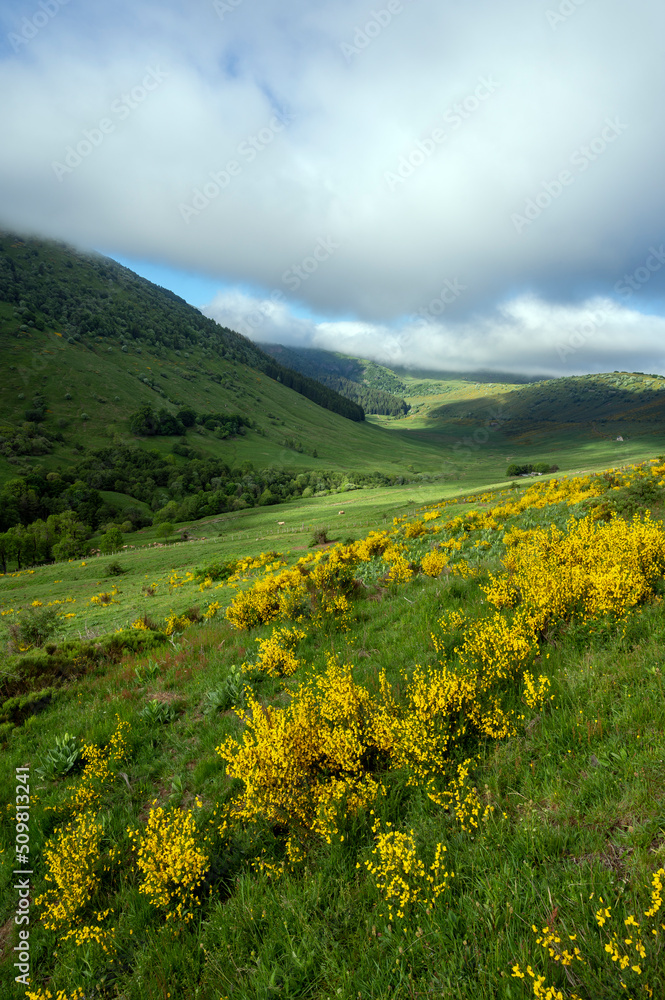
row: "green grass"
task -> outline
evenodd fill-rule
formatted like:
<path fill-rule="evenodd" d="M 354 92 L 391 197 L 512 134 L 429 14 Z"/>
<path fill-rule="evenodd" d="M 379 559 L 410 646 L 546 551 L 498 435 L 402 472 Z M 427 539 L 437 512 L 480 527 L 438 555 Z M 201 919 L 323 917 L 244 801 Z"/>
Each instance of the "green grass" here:
<path fill-rule="evenodd" d="M 614 928 L 647 908 L 650 873 L 665 862 L 665 623 L 658 602 L 631 617 L 624 637 L 610 631 L 590 637 L 564 630 L 543 647 L 538 667 L 551 677 L 553 698 L 542 713 L 525 709 L 525 727 L 514 737 L 466 748 L 479 757 L 472 780 L 494 811 L 475 834 L 464 833 L 456 819 L 396 773 L 387 776 L 387 796 L 376 809 L 400 830 L 415 829 L 419 855 L 429 863 L 436 842 L 445 842 L 452 884 L 429 913 L 418 906 L 405 922 L 389 925 L 364 863 L 372 853 L 371 816 L 363 812 L 344 823 L 344 841 L 315 847 L 302 871 L 272 880 L 249 871 L 248 862 L 257 848 L 239 831 L 219 858 L 214 891 L 190 927 L 173 938 L 130 880 L 114 878 L 117 958 L 113 966 L 85 947 L 54 955 L 52 939 L 36 921 L 31 927 L 32 975 L 52 989 L 82 987 L 86 994 L 137 1000 L 295 997 L 358 999 L 443 996 L 481 1000 L 528 997 L 531 991 L 510 973 L 513 964 L 529 965 L 568 992 L 572 987 L 536 944 L 531 924 L 574 935 L 589 963 L 588 978 L 573 988 L 586 1000 L 624 996 L 604 946 L 607 936 L 594 919 L 600 895 L 612 909 Z M 151 801 L 190 808 L 200 795 L 204 817 L 231 792 L 215 746 L 241 729 L 233 712 L 205 715 L 206 694 L 224 685 L 234 665 L 254 657 L 255 639 L 269 635 L 269 625 L 247 634 L 220 619 L 193 627 L 149 655 L 124 657 L 59 688 L 52 702 L 14 731 L 3 750 L 2 801 L 14 801 L 13 767 L 29 764 L 33 773 L 31 847 L 38 882 L 44 873 L 44 848 L 66 794 L 68 779 L 35 782 L 35 771 L 63 732 L 75 733 L 81 742 L 105 742 L 114 730 L 116 713 L 131 722 L 130 759 L 103 802 L 107 843 L 122 842 L 126 826 L 144 821 Z M 382 668 L 394 685 L 417 664 L 436 664 L 437 656 L 430 636 L 444 610 L 481 614 L 483 597 L 475 581 L 417 576 L 405 585 L 372 587 L 356 602 L 356 619 L 348 633 L 311 631 L 299 652 L 306 666 L 291 682 L 264 680 L 252 682 L 263 704 L 284 704 L 285 692 L 302 678 L 320 673 L 330 652 L 353 664 L 355 679 L 374 691 Z M 286 525 L 276 526 L 276 510 L 242 511 L 222 525 L 222 539 L 124 553 L 129 572 L 118 581 L 135 613 L 141 610 L 133 586 L 175 566 L 192 568 L 214 558 L 254 552 L 286 542 L 294 559 L 309 542 L 309 524 L 329 527 L 333 536 L 359 535 L 435 497 L 406 489 L 371 491 L 293 504 Z M 90 580 L 79 564 L 62 564 L 1 581 L 3 600 L 24 600 L 57 592 L 56 578 L 65 589 L 97 587 L 99 559 Z M 16 904 L 8 862 L 13 833 L 10 810 L 2 810 L 0 924 L 10 920 Z M 141 715 L 154 699 L 173 707 L 175 721 L 159 723 Z M 663 953 L 648 973 L 655 997 L 664 995 Z M 4 996 L 21 996 L 6 960 L 0 975 Z M 179 610 L 191 595 L 175 591 Z M 2 938 L 5 959 L 14 940 Z M 474 505 L 447 508 L 450 515 Z"/>
<path fill-rule="evenodd" d="M 174 590 L 167 584 L 171 570 L 183 575 L 189 569 L 205 566 L 222 558 L 235 558 L 276 548 L 290 561 L 308 552 L 314 529 L 324 527 L 333 541 L 363 537 L 369 530 L 390 527 L 394 516 L 413 512 L 422 504 L 440 501 L 446 493 L 437 483 L 408 486 L 357 490 L 275 507 L 253 508 L 177 525 L 191 536 L 187 542 L 158 541 L 158 526 L 124 535 L 129 549 L 112 555 L 95 556 L 32 568 L 0 577 L 0 611 L 26 607 L 35 600 L 43 602 L 76 600 L 62 610 L 76 617 L 61 621 L 58 633 L 63 639 L 99 630 L 108 631 L 125 626 L 142 614 L 162 621 L 171 610 L 179 611 L 192 604 L 204 604 L 221 596 L 219 591 L 199 591 L 200 580 Z M 89 599 L 116 586 L 121 592 L 107 606 L 91 605 Z M 117 577 L 108 573 L 109 563 L 118 561 L 125 572 Z M 0 636 L 6 635 L 6 625 L 13 617 L 8 615 L 0 620 Z M 146 596 L 143 589 L 158 581 L 155 596 Z M 225 590 L 221 595 L 226 602 L 229 595 Z M 92 538 L 93 547 L 100 536 Z"/>
<path fill-rule="evenodd" d="M 280 552 L 289 564 L 309 550 L 314 529 L 325 528 L 331 541 L 362 538 L 370 531 L 391 528 L 393 516 L 414 515 L 422 505 L 458 499 L 466 510 L 465 496 L 471 486 L 476 492 L 489 491 L 500 497 L 508 482 L 493 483 L 490 472 L 481 468 L 466 486 L 466 480 L 437 483 L 413 483 L 402 486 L 358 489 L 269 507 L 251 508 L 177 525 L 177 532 L 164 541 L 159 535 L 159 525 L 123 535 L 127 549 L 111 555 L 94 556 L 31 568 L 0 576 L 0 612 L 27 607 L 33 602 L 71 601 L 60 610 L 76 617 L 60 620 L 57 635 L 64 639 L 126 627 L 141 614 L 162 622 L 169 613 L 221 599 L 224 607 L 230 598 L 227 590 L 199 590 L 199 579 L 174 590 L 168 582 L 172 570 L 182 576 L 190 569 L 203 567 L 218 560 L 258 554 L 272 549 Z M 120 591 L 108 605 L 90 604 L 91 598 L 115 587 Z M 607 468 L 599 449 L 581 472 Z M 7 626 L 16 616 L 4 615 L 0 620 L 0 639 L 7 636 Z M 511 489 L 527 489 L 534 479 L 511 481 Z M 124 571 L 122 575 L 110 575 L 108 565 L 117 560 Z M 155 595 L 146 595 L 145 588 L 157 582 Z M 95 535 L 89 543 L 97 548 L 102 535 Z M 634 460 L 644 457 L 640 448 L 632 452 Z M 189 540 L 178 541 L 184 531 Z M 541 479 L 559 478 L 560 474 Z"/>
<path fill-rule="evenodd" d="M 194 366 L 200 359 L 195 348 L 187 365 L 168 355 L 163 359 L 114 350 L 108 355 L 106 344 L 92 345 L 93 350 L 78 343 L 70 344 L 51 332 L 35 330 L 16 339 L 4 334 L 0 323 L 0 343 L 8 367 L 0 410 L 0 422 L 10 426 L 19 423 L 35 392 L 42 391 L 48 403 L 47 419 L 40 426 L 65 438 L 51 453 L 21 460 L 13 465 L 0 456 L 0 476 L 3 481 L 37 465 L 49 470 L 73 464 L 78 455 L 73 446 L 84 441 L 87 452 L 119 443 L 136 443 L 168 455 L 179 438 L 134 439 L 128 429 L 128 415 L 145 403 L 177 409 L 135 377 L 168 373 L 170 381 L 162 381 L 168 395 L 202 412 L 228 409 L 254 419 L 258 427 L 235 439 L 219 440 L 210 432 L 188 432 L 186 443 L 206 456 L 222 459 L 233 467 L 250 460 L 256 468 L 283 467 L 294 469 L 380 470 L 400 473 L 411 463 L 421 471 L 441 471 L 441 455 L 437 448 L 420 441 L 404 438 L 397 453 L 392 435 L 368 423 L 359 424 L 327 411 L 264 375 L 220 359 L 205 359 L 206 368 L 218 372 L 230 388 L 213 383 Z M 43 365 L 35 372 L 30 367 L 30 357 L 38 357 Z M 181 381 L 179 370 L 190 376 L 192 381 Z"/>

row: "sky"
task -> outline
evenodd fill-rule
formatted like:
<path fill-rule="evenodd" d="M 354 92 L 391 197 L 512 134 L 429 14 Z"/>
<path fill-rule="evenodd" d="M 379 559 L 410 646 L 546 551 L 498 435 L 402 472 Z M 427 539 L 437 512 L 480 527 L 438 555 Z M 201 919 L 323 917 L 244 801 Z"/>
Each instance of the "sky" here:
<path fill-rule="evenodd" d="M 185 298 L 213 318 L 257 341 L 338 350 L 390 364 L 449 370 L 491 369 L 548 375 L 624 370 L 665 373 L 665 134 L 663 127 L 665 4 L 650 0 L 474 0 L 197 0 L 151 3 L 140 0 L 4 0 L 0 12 L 0 227 L 101 251 Z"/>

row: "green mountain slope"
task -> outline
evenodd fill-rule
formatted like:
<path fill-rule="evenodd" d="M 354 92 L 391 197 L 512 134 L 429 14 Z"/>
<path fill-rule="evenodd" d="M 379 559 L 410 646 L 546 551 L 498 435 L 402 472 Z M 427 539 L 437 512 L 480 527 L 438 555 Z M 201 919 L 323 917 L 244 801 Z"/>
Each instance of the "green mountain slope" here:
<path fill-rule="evenodd" d="M 182 435 L 135 437 L 130 430 L 130 414 L 148 405 L 173 417 L 186 405 L 200 414 L 239 415 L 245 424 L 235 436 L 200 423 L 187 430 L 185 447 L 236 466 L 251 461 L 255 466 L 300 469 L 382 469 L 398 473 L 414 462 L 422 471 L 440 468 L 438 448 L 404 438 L 397 450 L 392 435 L 365 424 L 361 408 L 313 380 L 284 368 L 250 341 L 212 321 L 171 292 L 134 275 L 131 271 L 100 255 L 86 255 L 64 245 L 2 234 L 0 238 L 0 347 L 3 359 L 3 391 L 0 397 L 0 482 L 39 467 L 47 472 L 70 467 L 95 449 L 131 445 L 156 450 L 179 465 L 187 459 L 172 451 Z"/>
<path fill-rule="evenodd" d="M 594 426 L 600 433 L 610 434 L 638 426 L 663 430 L 665 426 L 665 376 L 638 373 L 614 372 L 601 374 L 558 378 L 520 387 L 512 387 L 510 392 L 496 394 L 491 398 L 497 418 L 508 432 L 521 433 L 525 428 L 546 430 L 550 428 Z M 457 402 L 431 409 L 427 416 L 432 421 L 457 419 L 476 420 L 486 408 L 487 397 L 481 397 L 472 402 Z"/>
<path fill-rule="evenodd" d="M 342 400 L 333 392 L 327 392 L 311 380 L 300 377 L 272 360 L 248 339 L 209 320 L 175 294 L 139 277 L 115 262 L 100 255 L 84 255 L 64 246 L 34 240 L 26 241 L 5 233 L 0 239 L 0 300 L 12 305 L 13 333 L 30 335 L 32 329 L 42 332 L 54 327 L 70 342 L 97 340 L 109 344 L 119 339 L 121 349 L 128 353 L 130 345 L 139 351 L 173 349 L 177 356 L 191 357 L 191 350 L 198 346 L 204 359 L 212 355 L 248 365 L 278 380 L 321 405 L 353 420 L 363 420 L 361 409 Z M 216 373 L 208 370 L 204 373 L 214 379 Z"/>
<path fill-rule="evenodd" d="M 283 364 L 320 382 L 363 407 L 365 413 L 397 416 L 406 414 L 409 408 L 404 399 L 376 384 L 379 376 L 374 370 L 383 368 L 373 363 L 318 349 L 288 347 L 277 344 L 263 344 L 264 350 Z M 382 369 L 389 376 L 393 374 L 387 369 Z M 382 383 L 387 380 L 381 376 Z"/>

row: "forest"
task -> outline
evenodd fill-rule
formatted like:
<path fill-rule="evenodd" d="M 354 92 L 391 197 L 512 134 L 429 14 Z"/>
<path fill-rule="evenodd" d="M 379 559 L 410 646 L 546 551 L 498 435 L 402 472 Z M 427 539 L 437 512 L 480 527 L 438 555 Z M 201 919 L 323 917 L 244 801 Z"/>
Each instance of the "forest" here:
<path fill-rule="evenodd" d="M 14 235 L 0 232 L 0 300 L 13 304 L 21 333 L 53 326 L 72 343 L 82 342 L 92 350 L 95 338 L 121 341 L 121 350 L 128 352 L 130 341 L 137 354 L 144 349 L 159 356 L 168 349 L 188 360 L 192 347 L 197 346 L 205 357 L 222 358 L 249 366 L 280 382 L 321 406 L 355 421 L 365 420 L 363 408 L 313 379 L 285 367 L 266 354 L 247 338 L 209 319 L 174 293 L 150 282 L 110 259 L 100 255 L 80 253 L 64 244 L 35 240 L 26 243 Z M 210 376 L 218 381 L 220 376 L 210 372 Z"/>
<path fill-rule="evenodd" d="M 351 477 L 339 472 L 303 472 L 299 474 L 279 469 L 256 470 L 247 462 L 240 468 L 231 468 L 221 460 L 198 458 L 184 460 L 135 447 L 97 449 L 79 460 L 72 470 L 32 474 L 9 481 L 0 491 L 0 569 L 5 574 L 10 564 L 22 567 L 85 555 L 90 552 L 92 534 L 119 530 L 125 534 L 155 523 L 178 523 L 244 509 L 285 503 L 300 497 L 307 498 L 340 489 L 344 491 L 369 486 L 403 485 L 410 477 L 373 472 L 356 472 Z M 133 498 L 120 509 L 104 492 Z"/>

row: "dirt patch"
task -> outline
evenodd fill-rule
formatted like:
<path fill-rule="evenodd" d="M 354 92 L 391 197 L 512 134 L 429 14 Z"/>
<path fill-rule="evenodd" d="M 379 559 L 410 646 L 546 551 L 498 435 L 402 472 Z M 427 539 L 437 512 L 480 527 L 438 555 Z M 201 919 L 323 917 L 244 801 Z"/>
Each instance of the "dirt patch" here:
<path fill-rule="evenodd" d="M 382 602 L 388 593 L 389 593 L 387 588 L 378 588 L 375 592 L 369 595 L 367 599 L 370 601 L 375 601 Z"/>
<path fill-rule="evenodd" d="M 4 960 L 11 950 L 12 928 L 14 925 L 13 917 L 10 917 L 0 929 L 0 960 Z"/>
<path fill-rule="evenodd" d="M 155 701 L 166 704 L 170 704 L 180 700 L 182 700 L 181 695 L 172 691 L 165 691 L 162 690 L 158 691 L 150 691 L 145 693 L 148 700 Z"/>
<path fill-rule="evenodd" d="M 621 848 L 609 843 L 604 850 L 587 854 L 580 856 L 572 856 L 567 859 L 575 864 L 580 865 L 592 864 L 599 861 L 602 866 L 623 878 L 627 876 L 625 861 L 633 851 L 633 848 Z"/>

